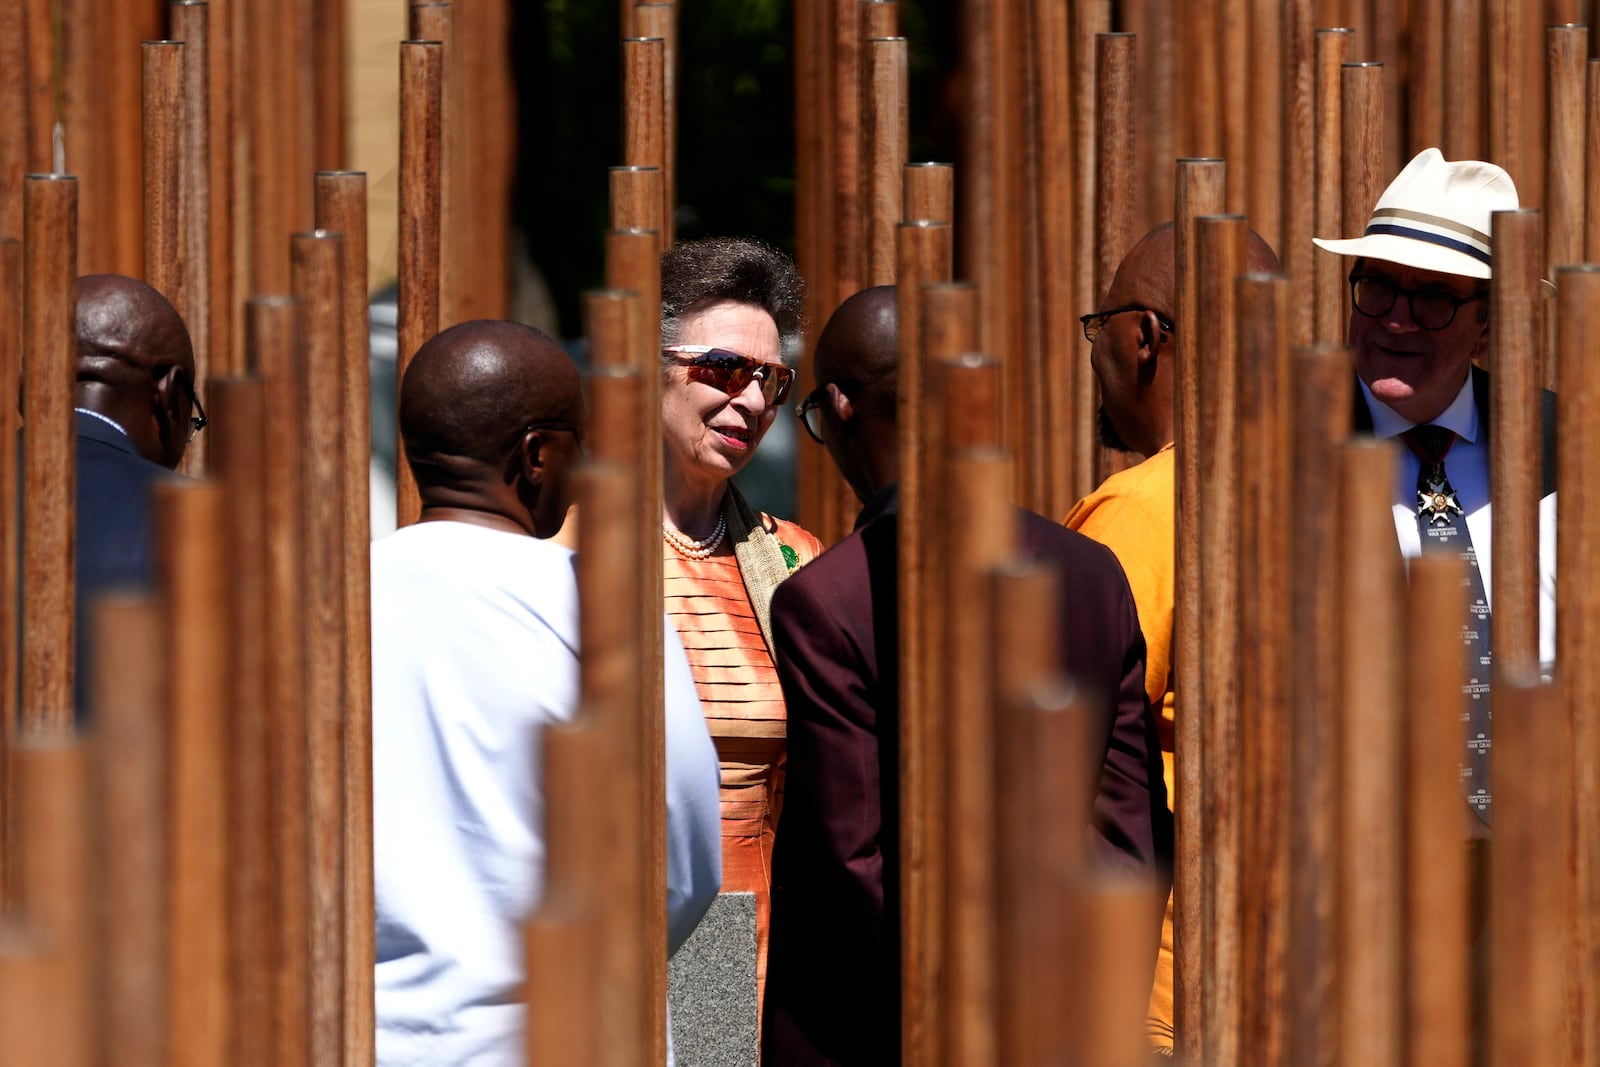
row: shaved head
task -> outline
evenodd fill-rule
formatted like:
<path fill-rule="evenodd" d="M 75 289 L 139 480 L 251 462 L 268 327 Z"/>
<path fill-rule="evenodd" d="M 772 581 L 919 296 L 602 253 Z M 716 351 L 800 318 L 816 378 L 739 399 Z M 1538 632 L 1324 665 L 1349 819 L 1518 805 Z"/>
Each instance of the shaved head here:
<path fill-rule="evenodd" d="M 101 413 L 121 426 L 142 456 L 170 467 L 176 467 L 189 440 L 190 397 L 195 386 L 195 358 L 190 336 L 176 309 L 162 294 L 142 281 L 121 275 L 99 274 L 80 277 L 75 282 L 76 307 L 77 379 L 76 406 Z"/>
<path fill-rule="evenodd" d="M 480 320 L 457 325 L 436 335 L 419 349 L 406 369 L 401 388 L 399 423 L 408 463 L 413 470 L 424 505 L 506 512 L 506 489 L 521 493 L 524 509 L 510 507 L 518 524 L 544 531 L 556 508 L 564 516 L 566 501 L 564 487 L 528 472 L 541 468 L 541 449 L 554 435 L 568 435 L 573 459 L 584 413 L 579 373 L 571 358 L 554 340 L 532 327 L 512 322 Z M 544 492 L 542 505 L 517 487 L 519 475 Z M 560 525 L 557 519 L 553 528 L 536 536 L 550 536 Z"/>
<path fill-rule="evenodd" d="M 853 294 L 834 311 L 818 339 L 813 362 L 816 387 L 812 395 L 821 414 L 822 439 L 835 464 L 862 503 L 899 479 L 896 428 L 896 376 L 898 345 L 897 291 L 894 286 L 878 286 Z"/>
<path fill-rule="evenodd" d="M 1089 359 L 1098 382 L 1101 399 L 1099 434 L 1104 445 L 1149 456 L 1172 441 L 1174 420 L 1173 327 L 1176 322 L 1175 275 L 1175 224 L 1169 222 L 1152 230 L 1135 243 L 1119 265 L 1108 290 L 1097 310 L 1106 313 Z M 1268 244 L 1254 231 L 1246 231 L 1244 271 L 1278 272 L 1279 261 Z M 1214 358 L 1216 353 L 1202 352 L 1201 358 Z"/>
<path fill-rule="evenodd" d="M 817 342 L 814 365 L 816 381 L 865 384 L 886 383 L 889 396 L 893 397 L 893 378 L 897 362 L 898 342 L 897 295 L 895 287 L 886 285 L 865 289 L 846 299 L 830 318 Z"/>

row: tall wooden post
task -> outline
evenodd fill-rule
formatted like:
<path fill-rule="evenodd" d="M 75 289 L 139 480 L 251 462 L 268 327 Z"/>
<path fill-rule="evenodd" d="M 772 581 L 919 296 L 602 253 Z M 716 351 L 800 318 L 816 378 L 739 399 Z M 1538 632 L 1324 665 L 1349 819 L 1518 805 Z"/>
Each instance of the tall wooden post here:
<path fill-rule="evenodd" d="M 77 240 L 77 181 L 68 175 L 29 175 L 25 180 L 23 343 L 24 363 L 22 407 L 24 429 L 22 599 L 22 669 L 21 710 L 23 727 L 58 732 L 70 729 L 73 719 L 76 458 L 73 407 L 76 375 L 75 280 Z"/>
<path fill-rule="evenodd" d="M 20 619 L 16 611 L 0 612 L 0 916 L 6 915 L 15 896 L 15 806 L 13 802 L 11 760 L 18 721 Z M 22 386 L 23 257 L 20 241 L 0 236 L 0 390 L 8 397 Z M 0 507 L 5 515 L 19 515 L 21 507 L 18 446 L 21 427 L 19 410 L 15 404 L 0 403 Z M 17 604 L 21 602 L 20 573 L 21 532 L 16 521 L 0 523 L 0 603 Z"/>
<path fill-rule="evenodd" d="M 211 131 L 211 50 L 208 0 L 172 0 L 169 7 L 172 37 L 183 42 L 181 125 L 179 137 L 178 244 L 182 250 L 184 303 L 178 306 L 190 334 L 194 349 L 197 388 L 204 392 L 213 372 L 213 249 Z M 205 471 L 209 441 L 203 436 L 191 442 L 186 454 L 186 469 L 191 472 Z"/>
<path fill-rule="evenodd" d="M 861 85 L 862 161 L 862 202 L 865 206 L 863 286 L 894 284 L 896 252 L 896 227 L 904 216 L 902 202 L 903 172 L 908 154 L 909 124 L 907 94 L 908 46 L 905 38 L 874 38 L 863 42 L 863 75 Z"/>
<path fill-rule="evenodd" d="M 165 607 L 166 649 L 172 665 L 167 684 L 167 797 L 168 843 L 166 914 L 172 918 L 167 928 L 166 1019 L 169 1063 L 198 1066 L 228 1059 L 233 994 L 229 978 L 228 845 L 229 772 L 228 723 L 220 698 L 226 693 L 229 665 L 224 502 L 220 485 L 204 483 L 170 483 L 157 487 L 152 496 L 159 579 Z"/>
<path fill-rule="evenodd" d="M 1390 506 L 1396 459 L 1394 442 L 1361 441 L 1345 445 L 1340 470 L 1341 556 L 1341 654 L 1343 686 L 1339 747 L 1342 770 L 1337 807 L 1341 838 L 1338 889 L 1339 1043 L 1344 1062 L 1390 1067 L 1400 1062 L 1403 1006 L 1401 915 L 1404 888 L 1399 824 L 1393 815 L 1401 807 L 1401 747 L 1404 725 L 1404 630 L 1401 605 L 1403 573 Z"/>
<path fill-rule="evenodd" d="M 1342 172 L 1341 161 L 1342 135 L 1340 71 L 1351 50 L 1354 35 L 1347 29 L 1317 30 L 1315 64 L 1314 156 L 1315 160 L 1315 234 L 1324 237 L 1344 237 L 1352 226 L 1365 226 L 1365 215 L 1357 222 L 1342 219 Z M 1312 253 L 1313 340 L 1323 343 L 1343 342 L 1347 325 L 1344 313 L 1344 263 L 1335 255 L 1319 249 Z"/>
<path fill-rule="evenodd" d="M 1282 198 L 1283 216 L 1279 232 L 1281 240 L 1274 246 L 1291 281 L 1301 312 L 1294 316 L 1292 340 L 1295 345 L 1309 344 L 1314 335 L 1314 314 L 1309 313 L 1314 278 L 1312 237 L 1316 235 L 1316 164 L 1315 147 L 1318 134 L 1312 124 L 1316 103 L 1316 36 L 1312 23 L 1312 0 L 1291 0 L 1282 12 L 1282 51 L 1284 71 Z"/>
<path fill-rule="evenodd" d="M 442 46 L 433 42 L 409 41 L 401 43 L 401 167 L 400 190 L 399 315 L 396 377 L 397 385 L 416 350 L 439 330 L 441 233 L 440 226 L 440 183 L 442 148 L 443 66 Z M 396 478 L 397 524 L 402 526 L 414 522 L 420 510 L 414 478 L 404 458 L 403 442 L 399 442 Z"/>
<path fill-rule="evenodd" d="M 144 211 L 145 222 L 144 279 L 166 297 L 183 314 L 187 300 L 184 288 L 184 267 L 187 256 L 180 253 L 180 198 L 182 163 L 181 147 L 185 72 L 185 45 L 180 41 L 143 42 L 143 111 Z"/>

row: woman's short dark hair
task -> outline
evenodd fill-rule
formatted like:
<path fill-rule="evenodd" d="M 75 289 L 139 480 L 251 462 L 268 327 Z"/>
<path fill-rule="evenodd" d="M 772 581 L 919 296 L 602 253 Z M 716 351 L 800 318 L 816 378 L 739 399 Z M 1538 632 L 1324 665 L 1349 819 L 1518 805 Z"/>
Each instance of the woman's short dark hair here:
<path fill-rule="evenodd" d="M 772 316 L 780 336 L 780 352 L 797 351 L 804 325 L 804 282 L 790 256 L 755 239 L 724 237 L 677 242 L 661 256 L 661 344 L 677 344 L 685 318 L 718 303 L 731 301 L 760 307 Z"/>

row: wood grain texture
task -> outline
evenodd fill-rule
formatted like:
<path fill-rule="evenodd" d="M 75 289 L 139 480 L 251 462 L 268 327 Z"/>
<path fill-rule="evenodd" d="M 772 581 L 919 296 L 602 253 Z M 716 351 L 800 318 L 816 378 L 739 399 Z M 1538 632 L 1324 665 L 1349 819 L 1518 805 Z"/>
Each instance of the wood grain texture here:
<path fill-rule="evenodd" d="M 344 491 L 344 436 L 342 430 L 344 238 L 318 230 L 291 238 L 291 282 L 303 316 L 299 405 L 304 415 L 300 515 L 305 584 L 302 603 L 305 650 L 310 883 L 310 1034 L 312 1063 L 318 1065 L 343 1062 L 346 1038 L 344 937 L 350 920 L 346 915 L 346 737 Z"/>
<path fill-rule="evenodd" d="M 1594 331 L 1600 328 L 1600 267 L 1566 267 L 1558 271 L 1557 357 L 1563 389 L 1557 398 L 1558 444 L 1563 461 L 1558 475 L 1562 520 L 1555 529 L 1558 558 L 1556 655 L 1561 668 L 1568 750 L 1573 760 L 1571 897 L 1574 909 L 1568 946 L 1574 1033 L 1573 1062 L 1590 1066 L 1600 1060 L 1600 917 L 1600 777 L 1600 728 L 1590 710 L 1600 695 L 1600 666 L 1589 653 L 1600 638 L 1600 556 L 1594 539 L 1583 536 L 1590 520 L 1600 520 L 1600 500 L 1586 475 L 1600 459 L 1600 379 L 1591 356 Z"/>
<path fill-rule="evenodd" d="M 400 204 L 397 386 L 417 349 L 440 330 L 441 195 L 443 79 L 443 48 L 435 42 L 407 41 L 400 45 L 401 81 Z M 414 477 L 407 462 L 397 463 L 397 524 L 403 526 L 415 521 L 420 509 Z M 403 442 L 397 443 L 399 455 L 404 456 Z"/>
<path fill-rule="evenodd" d="M 1314 223 L 1316 236 L 1334 238 L 1349 236 L 1350 225 L 1342 217 L 1342 135 L 1340 70 L 1352 52 L 1353 34 L 1348 29 L 1317 30 L 1315 51 L 1314 172 Z M 1312 272 L 1313 340 L 1319 343 L 1339 343 L 1344 340 L 1347 326 L 1345 311 L 1345 265 L 1340 257 L 1319 249 L 1313 251 Z"/>
<path fill-rule="evenodd" d="M 1493 564 L 1490 575 L 1491 635 L 1495 674 L 1539 669 L 1539 544 L 1540 430 L 1538 422 L 1542 334 L 1540 326 L 1543 221 L 1538 210 L 1524 209 L 1513 212 L 1496 212 L 1491 219 L 1496 271 L 1489 297 L 1489 360 L 1494 372 L 1491 377 L 1490 432 L 1494 445 L 1489 458 Z"/>
<path fill-rule="evenodd" d="M 187 302 L 185 290 L 185 255 L 180 254 L 181 245 L 179 224 L 182 163 L 183 98 L 185 75 L 185 44 L 170 42 L 143 42 L 143 179 L 145 230 L 144 253 L 144 278 L 183 314 Z"/>
<path fill-rule="evenodd" d="M 94 859 L 101 878 L 100 912 L 93 933 L 102 951 L 103 1048 L 117 1050 L 116 1061 L 134 1067 L 163 1067 L 167 1062 L 165 992 L 167 924 L 165 897 L 167 822 L 165 807 L 167 655 L 161 604 L 150 594 L 112 594 L 102 598 L 93 611 L 95 737 L 91 742 L 92 775 L 91 790 L 97 844 Z"/>
<path fill-rule="evenodd" d="M 372 751 L 370 565 L 371 522 L 370 501 L 371 429 L 369 343 L 365 250 L 367 246 L 366 175 L 361 172 L 319 172 L 315 178 L 315 207 L 318 228 L 342 234 L 341 362 L 339 369 L 341 452 L 343 595 L 345 706 L 345 931 L 344 935 L 347 1057 L 356 1063 L 372 1060 L 374 929 L 366 917 L 374 913 L 372 853 Z"/>
<path fill-rule="evenodd" d="M 1316 51 L 1311 0 L 1289 0 L 1281 15 L 1283 72 L 1281 202 L 1283 212 L 1276 249 L 1285 272 L 1289 275 L 1301 310 L 1292 322 L 1292 342 L 1296 345 L 1309 344 L 1314 336 L 1314 315 L 1305 310 L 1310 303 L 1314 280 L 1312 236 L 1316 236 L 1316 186 L 1315 133 Z"/>
<path fill-rule="evenodd" d="M 1353 378 L 1347 349 L 1340 344 L 1295 349 L 1292 372 L 1292 475 L 1294 485 L 1319 486 L 1323 504 L 1301 510 L 1294 519 L 1291 633 L 1292 680 L 1288 712 L 1290 776 L 1289 817 L 1296 858 L 1289 871 L 1287 987 L 1296 990 L 1288 1027 L 1288 1062 L 1309 1067 L 1330 1067 L 1337 1062 L 1336 939 L 1337 880 L 1327 873 L 1339 869 L 1339 836 L 1334 814 L 1339 796 L 1338 724 L 1341 693 L 1340 631 L 1338 610 L 1341 582 L 1338 513 L 1334 506 L 1338 449 L 1350 434 L 1349 415 Z"/>
<path fill-rule="evenodd" d="M 1226 163 L 1218 159 L 1179 159 L 1175 169 L 1175 286 L 1176 395 L 1174 401 L 1176 484 L 1176 573 L 1174 593 L 1173 672 L 1178 703 L 1191 707 L 1202 706 L 1200 558 L 1200 397 L 1199 286 L 1201 278 L 1196 235 L 1197 218 L 1223 209 Z M 1180 716 L 1176 725 L 1175 873 L 1174 880 L 1175 938 L 1175 1008 L 1180 1055 L 1197 1063 L 1205 1054 L 1202 1012 L 1204 942 L 1206 925 L 1202 845 L 1205 825 L 1200 778 L 1202 733 L 1200 715 Z"/>
<path fill-rule="evenodd" d="M 17 611 L 0 612 L 0 916 L 7 913 L 16 897 L 15 812 L 11 762 L 19 719 L 18 698 L 20 691 L 19 641 L 21 626 Z M 22 381 L 23 259 L 20 241 L 0 236 L 0 389 L 6 397 L 20 392 Z M 5 515 L 17 515 L 21 509 L 20 412 L 15 404 L 0 404 L 0 507 Z M 19 604 L 21 531 L 17 522 L 0 523 L 0 603 Z"/>
<path fill-rule="evenodd" d="M 1470 1065 L 1471 952 L 1470 869 L 1462 840 L 1461 756 L 1466 740 L 1461 721 L 1461 686 L 1465 681 L 1466 658 L 1458 630 L 1439 621 L 1467 617 L 1466 562 L 1450 553 L 1429 553 L 1409 563 L 1404 779 L 1405 885 L 1406 1050 L 1409 1060 L 1451 1067 Z"/>
<path fill-rule="evenodd" d="M 896 227 L 904 216 L 901 198 L 909 138 L 908 75 L 909 50 L 906 38 L 876 38 L 863 41 L 863 74 L 861 86 L 862 174 L 865 215 L 863 286 L 894 284 L 896 261 Z M 865 6 L 882 7 L 891 5 L 876 2 Z"/>
<path fill-rule="evenodd" d="M 660 226 L 663 247 L 671 246 L 675 238 L 675 225 L 678 115 L 677 110 L 679 51 L 678 11 L 676 2 L 640 3 L 635 9 L 636 33 L 639 37 L 661 39 L 661 130 L 662 144 L 660 168 L 663 182 L 661 193 L 662 214 Z"/>
<path fill-rule="evenodd" d="M 261 483 L 265 553 L 266 705 L 268 709 L 272 787 L 280 801 L 274 818 L 277 969 L 274 1021 L 277 1064 L 305 1067 L 311 1062 L 309 1045 L 311 892 L 307 760 L 308 731 L 306 695 L 302 682 L 305 654 L 302 620 L 305 571 L 300 513 L 302 494 L 302 377 L 300 303 L 289 296 L 250 300 L 245 309 L 246 351 L 250 371 L 264 380 L 271 417 L 266 421 L 266 450 L 275 460 L 266 466 Z"/>
<path fill-rule="evenodd" d="M 1243 920 L 1240 860 L 1244 819 L 1239 764 L 1225 755 L 1239 751 L 1241 696 L 1237 666 L 1240 648 L 1239 410 L 1238 324 L 1234 280 L 1244 267 L 1246 226 L 1242 215 L 1217 215 L 1195 219 L 1198 351 L 1204 352 L 1198 382 L 1198 438 L 1200 653 L 1201 691 L 1200 807 L 1203 814 L 1202 863 L 1206 890 L 1202 1013 L 1207 1055 L 1220 1063 L 1239 1062 L 1242 1021 L 1241 925 Z"/>
<path fill-rule="evenodd" d="M 278 902 L 275 887 L 278 852 L 274 823 L 282 817 L 272 754 L 272 720 L 267 707 L 267 650 L 261 623 L 267 614 L 267 536 L 262 488 L 268 482 L 267 385 L 260 377 L 217 379 L 209 393 L 215 422 L 210 471 L 225 493 L 224 531 L 231 567 L 223 598 L 230 643 L 227 671 L 227 745 L 230 774 L 227 814 L 230 969 L 233 997 L 230 1062 L 251 1067 L 274 1065 Z"/>
<path fill-rule="evenodd" d="M 1338 884 L 1339 1049 L 1344 1061 L 1386 1067 L 1400 1063 L 1402 1014 L 1405 1005 L 1401 932 L 1404 895 L 1400 823 L 1394 817 L 1402 801 L 1401 771 L 1404 722 L 1404 662 L 1403 573 L 1390 506 L 1397 445 L 1392 441 L 1361 440 L 1343 446 L 1339 476 L 1342 692 L 1339 749 L 1342 772 L 1336 808 L 1341 839 Z"/>
<path fill-rule="evenodd" d="M 204 397 L 213 372 L 212 277 L 214 228 L 212 217 L 212 179 L 210 101 L 211 69 L 208 0 L 175 0 L 169 7 L 172 36 L 183 43 L 183 54 L 178 149 L 177 247 L 181 250 L 183 304 L 177 306 L 188 328 L 194 349 L 196 390 Z M 203 435 L 191 441 L 185 453 L 185 472 L 198 475 L 206 471 L 210 441 Z"/>
<path fill-rule="evenodd" d="M 165 608 L 165 647 L 175 666 L 167 678 L 166 817 L 168 824 L 166 913 L 173 918 L 167 929 L 167 999 L 168 1063 L 193 1067 L 227 1060 L 233 1001 L 229 970 L 229 776 L 228 719 L 219 695 L 227 692 L 230 661 L 224 497 L 218 484 L 185 482 L 160 485 L 152 493 L 158 579 Z"/>
<path fill-rule="evenodd" d="M 23 513 L 21 715 L 23 728 L 59 732 L 70 730 L 73 720 L 76 458 L 73 407 L 76 375 L 75 279 L 77 258 L 77 179 L 71 176 L 31 175 L 25 179 L 25 224 L 23 254 L 23 352 L 27 354 L 23 370 Z"/>

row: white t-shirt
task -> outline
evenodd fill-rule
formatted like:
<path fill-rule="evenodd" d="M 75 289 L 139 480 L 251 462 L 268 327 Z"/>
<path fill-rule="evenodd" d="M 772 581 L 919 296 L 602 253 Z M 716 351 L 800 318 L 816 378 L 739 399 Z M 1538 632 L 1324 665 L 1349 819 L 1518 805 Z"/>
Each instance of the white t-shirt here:
<path fill-rule="evenodd" d="M 377 1061 L 382 1067 L 522 1064 L 522 923 L 540 898 L 544 880 L 543 807 L 540 779 L 542 726 L 572 720 L 578 697 L 578 601 L 572 551 L 538 539 L 454 521 L 410 525 L 372 545 L 373 736 Z M 681 647 L 671 626 L 665 627 L 668 870 L 668 922 L 674 948 L 692 930 L 717 892 L 721 881 L 717 761 Z"/>

